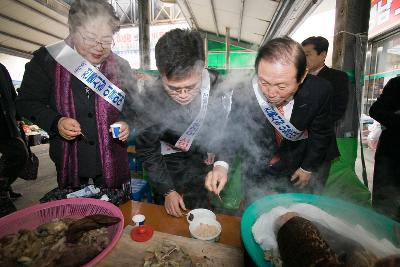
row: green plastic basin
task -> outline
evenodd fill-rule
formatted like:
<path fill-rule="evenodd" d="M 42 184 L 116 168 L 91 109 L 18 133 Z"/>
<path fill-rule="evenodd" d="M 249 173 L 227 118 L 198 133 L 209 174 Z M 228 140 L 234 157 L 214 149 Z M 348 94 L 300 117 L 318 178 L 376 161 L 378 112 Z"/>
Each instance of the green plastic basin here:
<path fill-rule="evenodd" d="M 247 251 L 255 263 L 259 266 L 272 267 L 272 263 L 264 259 L 264 252 L 255 241 L 252 234 L 251 229 L 258 217 L 263 214 L 278 206 L 288 207 L 293 204 L 298 203 L 307 203 L 318 207 L 332 215 L 352 224 L 359 224 L 379 238 L 385 238 L 396 244 L 397 242 L 393 229 L 394 226 L 400 227 L 399 223 L 382 215 L 377 213 L 370 209 L 337 199 L 315 195 L 292 193 L 294 194 L 280 194 L 267 196 L 256 201 L 249 206 L 245 211 L 242 217 L 241 224 L 241 233 L 243 242 Z"/>

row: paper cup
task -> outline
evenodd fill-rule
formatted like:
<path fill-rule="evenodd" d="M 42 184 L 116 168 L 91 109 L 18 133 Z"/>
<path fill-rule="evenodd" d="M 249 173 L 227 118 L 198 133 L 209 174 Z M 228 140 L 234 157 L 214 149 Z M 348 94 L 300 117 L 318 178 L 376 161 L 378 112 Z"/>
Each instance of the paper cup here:
<path fill-rule="evenodd" d="M 120 129 L 122 125 L 119 123 L 115 123 L 111 125 L 110 126 L 113 138 L 118 138 L 120 131 Z"/>
<path fill-rule="evenodd" d="M 144 225 L 145 220 L 145 216 L 141 214 L 136 214 L 138 215 L 134 215 L 132 218 L 132 220 L 134 224 L 134 226 L 139 226 Z"/>

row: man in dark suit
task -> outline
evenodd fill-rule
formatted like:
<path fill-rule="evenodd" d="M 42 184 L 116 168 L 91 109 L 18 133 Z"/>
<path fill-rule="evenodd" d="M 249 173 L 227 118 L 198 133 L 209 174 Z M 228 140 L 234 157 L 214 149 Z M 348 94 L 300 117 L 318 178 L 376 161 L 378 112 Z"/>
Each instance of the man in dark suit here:
<path fill-rule="evenodd" d="M 331 113 L 332 121 L 335 125 L 343 117 L 346 110 L 348 99 L 349 89 L 348 87 L 349 81 L 346 73 L 335 69 L 330 68 L 325 65 L 325 61 L 329 47 L 329 43 L 326 38 L 319 36 L 313 36 L 304 40 L 302 44 L 307 60 L 307 65 L 309 73 L 325 79 L 332 85 L 333 89 Z M 326 159 L 319 169 L 315 174 L 316 178 L 323 181 L 327 179 L 331 165 L 331 159 Z M 337 146 L 335 137 L 330 145 L 332 149 Z"/>
<path fill-rule="evenodd" d="M 208 173 L 205 184 L 206 188 L 218 195 L 226 184 L 229 165 L 236 154 L 242 158 L 244 199 L 247 203 L 269 193 L 297 191 L 302 188 L 309 188 L 311 183 L 316 182 L 310 180 L 312 172 L 316 171 L 324 159 L 334 156 L 339 152 L 337 148 L 328 151 L 329 145 L 334 137 L 333 127 L 330 114 L 332 88 L 328 82 L 315 76 L 307 74 L 305 55 L 301 45 L 289 38 L 277 38 L 268 42 L 259 49 L 255 64 L 257 74 L 251 81 L 234 91 L 232 110 L 229 116 L 226 133 L 219 152 L 220 158 L 214 165 L 213 171 Z M 279 111 L 280 118 L 276 116 Z"/>
<path fill-rule="evenodd" d="M 4 65 L 0 64 L 0 106 L 1 110 L 0 115 L 0 152 L 2 155 L 0 167 L 0 217 L 4 216 L 16 210 L 16 209 L 11 200 L 21 196 L 21 194 L 16 193 L 11 190 L 11 183 L 15 181 L 17 178 L 19 170 L 23 167 L 28 157 L 28 152 L 24 142 L 21 138 L 17 122 L 17 115 L 15 105 L 16 92 L 13 86 L 11 78 L 7 70 Z"/>
<path fill-rule="evenodd" d="M 375 156 L 375 161 L 373 181 L 372 203 L 374 208 L 398 220 L 400 219 L 400 152 L 400 140 L 399 136 L 400 126 L 400 76 L 390 80 L 384 87 L 383 92 L 377 100 L 371 107 L 369 111 L 370 116 L 379 122 L 384 127 L 380 136 Z"/>
<path fill-rule="evenodd" d="M 173 29 L 159 39 L 155 48 L 156 63 L 160 74 L 159 78 L 146 84 L 142 94 L 143 108 L 138 109 L 138 117 L 136 145 L 136 150 L 139 157 L 143 162 L 145 169 L 148 173 L 156 204 L 164 205 L 167 213 L 173 216 L 179 217 L 183 215 L 182 211 L 188 208 L 208 208 L 207 191 L 203 188 L 205 174 L 212 168 L 213 158 L 209 152 L 213 152 L 213 142 L 223 126 L 227 116 L 227 109 L 223 107 L 229 101 L 227 96 L 218 86 L 220 81 L 216 72 L 204 69 L 204 56 L 203 42 L 198 32 L 178 29 Z M 214 128 L 216 124 L 221 128 Z"/>

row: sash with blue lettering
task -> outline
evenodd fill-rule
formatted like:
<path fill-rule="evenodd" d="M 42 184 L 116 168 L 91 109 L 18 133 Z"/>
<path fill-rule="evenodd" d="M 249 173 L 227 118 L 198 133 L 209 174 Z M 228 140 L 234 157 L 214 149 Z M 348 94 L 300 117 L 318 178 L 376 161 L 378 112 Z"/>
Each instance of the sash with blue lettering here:
<path fill-rule="evenodd" d="M 276 106 L 269 105 L 264 96 L 260 90 L 258 86 L 257 77 L 255 76 L 252 80 L 253 89 L 256 96 L 258 102 L 264 114 L 268 120 L 279 133 L 286 139 L 292 141 L 296 141 L 308 138 L 308 131 L 301 131 L 295 128 L 289 121 L 284 118 L 278 110 Z"/>
<path fill-rule="evenodd" d="M 210 88 L 210 80 L 208 71 L 205 68 L 202 73 L 201 94 L 201 107 L 199 113 L 189 127 L 185 131 L 181 137 L 178 140 L 174 146 L 163 141 L 160 141 L 161 145 L 161 154 L 164 155 L 181 152 L 187 152 L 190 148 L 191 145 L 194 139 L 200 130 L 206 115 L 208 103 Z"/>
<path fill-rule="evenodd" d="M 125 98 L 125 93 L 111 82 L 95 67 L 91 63 L 85 59 L 63 41 L 46 46 L 46 48 L 52 57 L 67 70 L 102 98 L 120 111 L 122 110 Z"/>

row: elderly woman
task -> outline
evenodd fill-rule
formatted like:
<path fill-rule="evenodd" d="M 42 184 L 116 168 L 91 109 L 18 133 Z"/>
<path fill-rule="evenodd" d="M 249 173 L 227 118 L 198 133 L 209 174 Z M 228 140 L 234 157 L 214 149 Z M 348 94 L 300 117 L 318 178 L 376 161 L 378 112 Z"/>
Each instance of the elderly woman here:
<path fill-rule="evenodd" d="M 133 93 L 134 85 L 129 64 L 111 51 L 113 44 L 113 34 L 119 30 L 119 20 L 112 6 L 106 0 L 76 0 L 71 6 L 68 19 L 70 33 L 66 40 L 55 45 L 43 47 L 34 52 L 32 60 L 26 65 L 26 69 L 17 100 L 17 107 L 20 114 L 50 133 L 50 156 L 56 166 L 58 184 L 60 188 L 75 187 L 85 184 L 92 178 L 95 184 L 101 186 L 109 188 L 120 188 L 129 178 L 129 171 L 125 141 L 129 134 L 129 128 L 127 123 L 121 120 L 123 98 L 128 99 L 128 93 Z M 115 123 L 120 123 L 120 131 L 116 139 L 110 134 L 110 125 Z M 85 70 L 84 74 L 79 74 L 78 70 Z M 57 57 L 61 55 L 67 51 L 66 56 Z M 74 65 L 78 59 L 79 66 Z"/>

